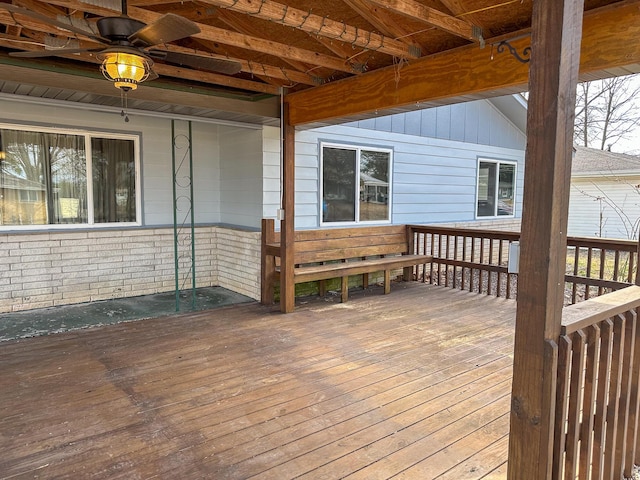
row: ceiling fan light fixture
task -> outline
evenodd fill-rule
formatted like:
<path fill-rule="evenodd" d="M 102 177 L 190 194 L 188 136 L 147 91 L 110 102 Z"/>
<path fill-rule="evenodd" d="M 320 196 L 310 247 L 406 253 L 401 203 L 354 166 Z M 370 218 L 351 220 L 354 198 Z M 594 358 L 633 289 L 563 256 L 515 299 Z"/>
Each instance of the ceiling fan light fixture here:
<path fill-rule="evenodd" d="M 101 66 L 101 70 L 105 78 L 113 82 L 115 87 L 127 92 L 136 89 L 139 83 L 141 83 L 149 77 L 153 63 L 151 59 L 139 53 L 116 51 L 109 51 L 102 54 L 103 59 Z"/>

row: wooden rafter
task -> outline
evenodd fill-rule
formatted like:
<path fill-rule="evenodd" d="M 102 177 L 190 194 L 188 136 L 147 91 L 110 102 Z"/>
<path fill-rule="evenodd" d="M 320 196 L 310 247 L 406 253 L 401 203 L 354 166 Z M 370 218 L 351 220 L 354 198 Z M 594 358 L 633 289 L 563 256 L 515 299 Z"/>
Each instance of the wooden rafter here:
<path fill-rule="evenodd" d="M 335 57 L 317 52 L 311 51 L 305 49 L 239 33 L 205 24 L 199 23 L 200 33 L 193 36 L 194 37 L 254 51 L 279 57 L 289 59 L 348 73 L 356 73 L 351 66 L 345 64 L 343 60 Z M 53 0 L 46 3 L 72 9 L 76 9 L 98 15 L 113 15 L 113 11 L 76 0 L 65 1 L 59 0 Z M 148 24 L 158 19 L 163 14 L 137 7 L 130 6 L 128 10 L 129 16 Z"/>
<path fill-rule="evenodd" d="M 350 66 L 346 65 L 342 59 L 292 46 L 243 34 L 204 24 L 197 24 L 202 31 L 192 37 L 217 42 L 236 47 L 253 50 L 262 53 L 320 66 L 334 70 L 350 73 L 356 73 Z M 162 14 L 132 6 L 128 11 L 132 17 L 150 24 L 159 18 Z"/>
<path fill-rule="evenodd" d="M 403 43 L 384 36 L 349 25 L 345 23 L 298 9 L 270 0 L 214 0 L 199 0 L 203 3 L 209 4 L 274 22 L 301 30 L 318 36 L 341 41 L 356 47 L 379 52 L 394 56 L 406 58 L 416 58 L 420 56 L 420 52 Z"/>
<path fill-rule="evenodd" d="M 248 22 L 243 16 L 229 11 L 218 11 L 216 15 L 219 20 L 237 32 L 249 36 L 256 36 L 255 27 Z M 313 65 L 304 63 L 300 61 L 287 58 L 281 58 L 281 60 L 285 62 L 290 66 L 297 71 L 302 72 L 310 71 L 313 67 Z"/>
<path fill-rule="evenodd" d="M 377 29 L 378 31 L 382 32 L 385 36 L 390 37 L 407 44 L 412 45 L 417 48 L 422 48 L 412 39 L 412 33 L 404 25 L 387 15 L 380 14 L 377 10 L 379 7 L 371 4 L 364 0 L 344 0 L 344 3 L 350 7 Z"/>
<path fill-rule="evenodd" d="M 439 0 L 443 5 L 448 8 L 453 15 L 458 18 L 463 18 L 468 21 L 483 28 L 484 30 L 487 26 L 476 21 L 476 15 L 472 14 L 468 14 L 469 11 L 468 6 L 468 1 L 466 5 L 465 2 L 461 0 Z"/>
<path fill-rule="evenodd" d="M 371 2 L 379 5 L 401 15 L 424 23 L 430 25 L 471 41 L 478 41 L 473 32 L 473 26 L 465 21 L 444 13 L 440 11 L 426 6 L 414 0 L 368 0 Z"/>

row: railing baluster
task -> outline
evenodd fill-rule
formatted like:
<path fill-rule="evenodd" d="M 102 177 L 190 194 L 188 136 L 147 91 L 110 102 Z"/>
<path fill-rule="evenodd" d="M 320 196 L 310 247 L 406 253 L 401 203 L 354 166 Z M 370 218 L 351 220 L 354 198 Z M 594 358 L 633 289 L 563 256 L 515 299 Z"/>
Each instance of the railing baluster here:
<path fill-rule="evenodd" d="M 582 420 L 580 436 L 580 453 L 579 476 L 579 480 L 591 480 L 591 464 L 593 457 L 594 442 L 593 435 L 596 411 L 598 363 L 600 356 L 600 327 L 596 324 L 587 328 L 585 382 L 584 387 Z"/>
<path fill-rule="evenodd" d="M 485 239 L 484 237 L 480 237 L 480 259 L 479 263 L 484 265 L 485 261 Z M 478 293 L 482 293 L 483 291 L 484 279 L 484 270 L 479 270 L 479 273 L 478 278 L 479 276 L 478 285 Z"/>
<path fill-rule="evenodd" d="M 565 462 L 564 457 L 567 437 L 566 432 L 567 419 L 569 407 L 569 402 L 571 362 L 571 348 L 572 342 L 570 336 L 564 335 L 559 338 L 558 345 L 558 358 L 556 394 L 556 417 L 554 435 L 552 475 L 552 480 L 562 480 Z"/>
<path fill-rule="evenodd" d="M 591 270 L 593 258 L 593 248 L 588 246 L 587 251 L 587 257 L 586 272 L 585 276 L 588 278 L 591 278 Z M 585 292 L 584 299 L 586 300 L 590 298 L 590 286 L 587 284 L 585 284 Z"/>
<path fill-rule="evenodd" d="M 498 245 L 498 255 L 497 264 L 503 266 L 504 243 L 502 239 L 500 239 Z M 501 296 L 502 284 L 503 275 L 501 272 L 497 272 L 496 296 L 499 297 Z M 507 297 L 508 299 L 508 294 Z"/>
<path fill-rule="evenodd" d="M 606 260 L 606 250 L 603 248 L 604 249 L 600 249 L 600 259 L 599 278 L 603 279 L 605 278 Z M 604 290 L 602 286 L 599 286 L 598 291 L 598 296 L 602 295 Z"/>
<path fill-rule="evenodd" d="M 457 261 L 458 260 L 458 242 L 459 238 L 457 234 L 454 237 L 454 246 L 453 259 Z M 455 289 L 456 288 L 457 280 L 457 267 L 454 263 L 453 270 L 453 283 L 452 287 Z"/>
<path fill-rule="evenodd" d="M 598 380 L 596 396 L 596 405 L 594 421 L 594 444 L 592 464 L 592 471 L 594 480 L 604 479 L 604 456 L 606 436 L 607 404 L 611 370 L 611 358 L 613 346 L 613 323 L 611 319 L 605 319 L 600 326 L 601 330 L 600 357 L 598 363 Z"/>
<path fill-rule="evenodd" d="M 586 341 L 586 336 L 580 329 L 572 335 L 572 343 L 571 347 L 572 351 L 570 379 L 569 405 L 567 417 L 566 464 L 565 479 L 575 479 L 578 473 L 579 459 L 580 423 L 583 390 L 586 358 L 585 359 Z"/>
<path fill-rule="evenodd" d="M 625 463 L 625 477 L 630 478 L 632 469 L 634 464 L 640 463 L 640 457 L 638 437 L 638 432 L 640 420 L 640 329 L 637 324 L 640 313 L 639 309 L 634 310 L 636 326 L 634 342 L 634 352 L 630 391 L 629 426 L 627 441 L 628 446 Z"/>
<path fill-rule="evenodd" d="M 614 471 L 617 434 L 619 423 L 619 399 L 621 391 L 623 359 L 624 349 L 625 317 L 621 315 L 616 315 L 613 320 L 614 327 L 613 334 L 614 339 L 611 362 L 611 375 L 609 387 L 609 394 L 607 402 L 607 412 L 606 417 L 607 421 L 604 454 L 604 479 L 617 479 Z"/>
<path fill-rule="evenodd" d="M 622 369 L 620 385 L 621 387 L 621 392 L 619 396 L 619 407 L 618 422 L 614 468 L 614 476 L 621 478 L 623 475 L 625 467 L 624 463 L 626 448 L 628 421 L 629 423 L 629 407 L 631 403 L 630 395 L 631 391 L 631 379 L 634 351 L 634 342 L 636 334 L 636 318 L 632 311 L 624 314 L 625 319 L 624 323 L 625 327 L 623 348 L 622 355 Z"/>
<path fill-rule="evenodd" d="M 463 237 L 462 254 L 462 260 L 466 262 L 467 260 L 467 246 L 468 238 L 465 234 Z M 461 285 L 460 287 L 463 291 L 465 288 L 465 283 L 467 275 L 468 269 L 464 267 L 463 266 L 462 271 Z"/>
<path fill-rule="evenodd" d="M 579 272 L 580 251 L 580 247 L 576 246 L 574 253 L 574 266 L 573 270 L 574 276 L 578 276 Z M 574 281 L 572 285 L 572 298 L 571 303 L 573 304 L 577 303 L 577 283 Z"/>

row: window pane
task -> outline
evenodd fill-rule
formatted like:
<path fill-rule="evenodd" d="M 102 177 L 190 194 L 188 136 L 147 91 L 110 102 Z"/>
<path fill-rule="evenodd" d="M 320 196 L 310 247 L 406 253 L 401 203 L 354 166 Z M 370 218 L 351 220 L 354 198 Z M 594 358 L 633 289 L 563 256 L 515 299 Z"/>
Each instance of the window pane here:
<path fill-rule="evenodd" d="M 389 176 L 390 154 L 387 152 L 365 151 L 361 151 L 360 168 L 360 208 L 359 217 L 360 221 L 389 220 Z"/>
<path fill-rule="evenodd" d="M 130 140 L 114 139 L 91 138 L 92 150 L 92 164 L 94 207 L 94 223 L 127 222 L 136 222 L 135 163 L 134 142 Z"/>
<path fill-rule="evenodd" d="M 515 165 L 511 164 L 501 164 L 499 170 L 499 180 L 498 201 L 497 216 L 510 216 L 514 215 L 514 205 Z"/>
<path fill-rule="evenodd" d="M 329 147 L 323 147 L 323 199 L 322 208 L 323 222 L 342 222 L 355 221 L 356 161 L 356 151 Z"/>
<path fill-rule="evenodd" d="M 0 164 L 0 225 L 37 225 L 87 222 L 86 161 L 83 136 L 2 129 L 0 133 L 0 150 L 4 152 L 4 158 Z"/>
<path fill-rule="evenodd" d="M 495 199 L 496 195 L 496 178 L 497 164 L 492 162 L 483 162 L 481 161 L 479 166 L 478 185 L 477 216 L 496 216 L 496 211 Z"/>

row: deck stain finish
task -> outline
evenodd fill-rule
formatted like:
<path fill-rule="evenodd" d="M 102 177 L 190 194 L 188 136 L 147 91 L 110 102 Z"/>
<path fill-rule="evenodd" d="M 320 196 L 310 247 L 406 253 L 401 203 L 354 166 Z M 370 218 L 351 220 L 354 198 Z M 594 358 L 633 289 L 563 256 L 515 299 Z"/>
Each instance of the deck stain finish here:
<path fill-rule="evenodd" d="M 299 306 L 293 314 L 281 315 L 275 308 L 252 304 L 1 343 L 0 357 L 0 478 L 173 479 L 242 479 L 436 478 L 505 479 L 515 302 L 416 283 L 393 284 L 394 295 L 358 291 L 346 305 L 315 298 Z"/>

